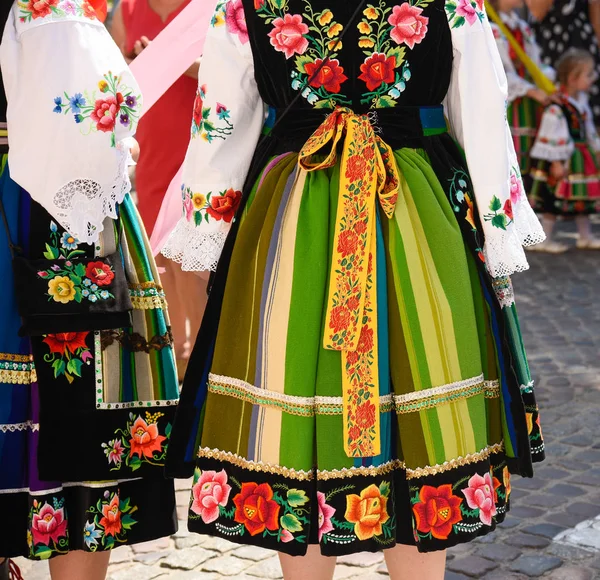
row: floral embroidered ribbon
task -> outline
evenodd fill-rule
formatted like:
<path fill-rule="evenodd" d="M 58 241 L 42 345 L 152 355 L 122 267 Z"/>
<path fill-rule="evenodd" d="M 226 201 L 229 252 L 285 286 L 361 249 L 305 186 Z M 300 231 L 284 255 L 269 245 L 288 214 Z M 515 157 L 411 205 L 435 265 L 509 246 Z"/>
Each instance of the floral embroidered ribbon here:
<path fill-rule="evenodd" d="M 391 148 L 376 135 L 367 115 L 357 115 L 347 108 L 336 108 L 305 144 L 299 156 L 299 165 L 308 172 L 331 167 L 337 162 L 337 147 L 345 133 L 342 151 L 339 193 L 329 290 L 324 345 L 326 349 L 341 351 L 344 424 L 344 448 L 348 457 L 372 457 L 381 453 L 379 394 L 377 319 L 376 199 L 389 219 L 393 216 L 399 189 L 399 176 Z M 324 159 L 320 158 L 326 145 L 330 148 Z"/>

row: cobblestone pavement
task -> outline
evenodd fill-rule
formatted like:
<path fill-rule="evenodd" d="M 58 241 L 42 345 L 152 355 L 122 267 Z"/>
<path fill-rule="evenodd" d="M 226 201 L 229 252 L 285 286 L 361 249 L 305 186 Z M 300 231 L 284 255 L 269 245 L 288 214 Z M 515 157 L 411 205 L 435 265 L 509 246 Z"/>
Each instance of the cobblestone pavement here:
<path fill-rule="evenodd" d="M 513 508 L 496 533 L 469 544 L 452 549 L 449 553 L 446 580 L 481 578 L 488 580 L 525 580 L 531 577 L 542 577 L 554 580 L 600 580 L 600 409 L 600 252 L 572 252 L 558 256 L 530 253 L 531 272 L 515 277 L 518 305 L 533 372 L 537 380 L 537 394 L 541 407 L 548 459 L 537 468 L 535 478 L 526 480 L 514 478 L 512 496 Z M 222 540 L 188 534 L 182 521 L 180 532 L 174 537 L 143 545 L 114 550 L 109 575 L 110 580 L 216 580 L 228 577 L 246 580 L 282 578 L 277 558 L 272 552 L 250 547 L 240 547 Z M 360 554 L 339 559 L 335 579 L 385 580 L 387 573 L 381 554 Z M 20 561 L 26 580 L 48 579 L 47 564 Z M 178 482 L 178 502 L 181 520 L 185 519 L 189 488 L 187 482 Z M 560 235 L 574 244 L 572 231 L 563 225 Z"/>

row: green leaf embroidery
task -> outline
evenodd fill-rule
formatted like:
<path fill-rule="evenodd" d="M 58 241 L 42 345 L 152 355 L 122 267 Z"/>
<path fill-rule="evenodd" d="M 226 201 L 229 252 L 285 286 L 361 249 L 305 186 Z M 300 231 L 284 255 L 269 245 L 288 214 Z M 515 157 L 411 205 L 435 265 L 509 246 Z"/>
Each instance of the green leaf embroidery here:
<path fill-rule="evenodd" d="M 505 214 L 501 213 L 494 216 L 491 220 L 492 225 L 501 229 L 506 230 L 507 220 L 507 218 Z"/>
<path fill-rule="evenodd" d="M 495 212 L 500 210 L 502 208 L 502 204 L 500 200 L 497 196 L 494 196 L 491 201 L 490 204 L 490 210 Z"/>
<path fill-rule="evenodd" d="M 282 527 L 290 532 L 297 532 L 302 531 L 303 528 L 300 522 L 296 516 L 292 514 L 286 514 L 285 516 L 281 517 L 280 522 Z"/>
<path fill-rule="evenodd" d="M 300 73 L 305 74 L 306 74 L 305 65 L 311 63 L 315 61 L 309 56 L 306 55 L 296 56 L 295 62 L 296 68 Z"/>
<path fill-rule="evenodd" d="M 290 506 L 294 508 L 302 506 L 306 504 L 309 500 L 306 495 L 305 491 L 296 489 L 290 489 L 287 493 L 287 499 Z"/>

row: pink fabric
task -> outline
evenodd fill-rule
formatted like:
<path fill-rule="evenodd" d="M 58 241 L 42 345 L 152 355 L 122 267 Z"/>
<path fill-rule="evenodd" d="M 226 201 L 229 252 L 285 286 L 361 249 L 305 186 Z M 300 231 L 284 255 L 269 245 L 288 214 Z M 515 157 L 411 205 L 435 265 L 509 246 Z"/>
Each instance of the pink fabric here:
<path fill-rule="evenodd" d="M 148 111 L 159 99 L 183 74 L 202 53 L 205 39 L 216 4 L 216 0 L 192 0 L 132 63 L 130 67 L 138 82 L 144 97 L 144 112 Z M 154 255 L 158 254 L 177 222 L 181 211 L 180 194 L 182 179 L 182 166 L 171 182 L 166 193 L 150 239 Z"/>

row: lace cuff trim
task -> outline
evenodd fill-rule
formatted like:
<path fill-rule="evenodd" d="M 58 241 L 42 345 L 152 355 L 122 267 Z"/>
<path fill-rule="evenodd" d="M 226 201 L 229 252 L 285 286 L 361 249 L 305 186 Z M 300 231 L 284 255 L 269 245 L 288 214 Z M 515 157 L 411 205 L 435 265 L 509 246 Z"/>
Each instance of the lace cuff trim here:
<path fill-rule="evenodd" d="M 535 86 L 525 82 L 519 83 L 509 83 L 507 99 L 510 104 L 517 99 L 526 96 L 527 92 Z"/>
<path fill-rule="evenodd" d="M 531 149 L 530 156 L 534 158 L 549 161 L 563 161 L 569 159 L 573 153 L 574 147 L 572 143 L 561 144 L 543 143 L 538 140 Z"/>
<path fill-rule="evenodd" d="M 524 196 L 513 206 L 514 220 L 514 226 L 519 240 L 522 245 L 526 247 L 538 244 L 544 241 L 546 237 L 541 224 L 538 218 L 531 207 L 528 200 Z"/>
<path fill-rule="evenodd" d="M 205 231 L 185 219 L 181 218 L 175 229 L 171 234 L 161 252 L 166 257 L 180 264 L 183 271 L 215 271 L 227 236 L 229 231 L 209 232 Z"/>
<path fill-rule="evenodd" d="M 127 137 L 116 144 L 115 151 L 117 158 L 117 169 L 116 174 L 110 183 L 100 183 L 94 180 L 85 178 L 73 180 L 66 184 L 54 195 L 52 211 L 53 216 L 74 236 L 81 242 L 91 244 L 95 242 L 104 228 L 104 222 L 106 217 L 117 219 L 117 205 L 121 203 L 126 195 L 131 189 L 128 167 L 134 164 L 130 151 L 131 139 Z"/>
<path fill-rule="evenodd" d="M 517 229 L 511 225 L 502 235 L 498 235 L 490 236 L 488 230 L 484 247 L 484 255 L 487 268 L 492 277 L 510 276 L 514 273 L 528 270 L 529 267 L 522 244 L 517 233 Z"/>

